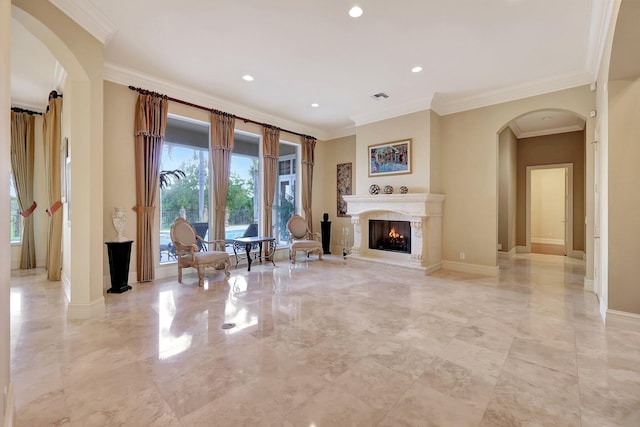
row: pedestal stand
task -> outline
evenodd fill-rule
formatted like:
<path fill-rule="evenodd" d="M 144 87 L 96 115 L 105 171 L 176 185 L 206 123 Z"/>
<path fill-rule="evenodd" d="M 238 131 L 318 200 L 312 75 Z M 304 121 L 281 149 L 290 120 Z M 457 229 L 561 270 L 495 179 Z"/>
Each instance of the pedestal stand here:
<path fill-rule="evenodd" d="M 109 264 L 110 268 L 111 283 L 112 287 L 106 291 L 109 293 L 122 293 L 133 288 L 128 283 L 128 279 L 131 249 L 133 241 L 125 241 L 123 242 L 105 242 L 108 249 Z"/>
<path fill-rule="evenodd" d="M 331 254 L 330 249 L 330 244 L 331 238 L 330 240 L 331 228 L 331 221 L 321 221 L 321 230 L 322 240 L 323 254 Z"/>

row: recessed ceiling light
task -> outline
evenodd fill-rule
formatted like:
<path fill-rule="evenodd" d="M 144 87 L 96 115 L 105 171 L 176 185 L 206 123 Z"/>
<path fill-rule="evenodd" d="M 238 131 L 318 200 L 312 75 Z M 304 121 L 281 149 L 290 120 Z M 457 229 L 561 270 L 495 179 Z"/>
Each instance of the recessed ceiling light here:
<path fill-rule="evenodd" d="M 311 106 L 315 108 L 319 107 L 319 104 L 317 103 L 312 103 Z"/>
<path fill-rule="evenodd" d="M 253 81 L 254 79 L 254 77 L 248 74 L 242 76 L 242 79 L 246 81 Z"/>
<path fill-rule="evenodd" d="M 411 70 L 413 73 L 417 73 L 422 71 L 422 67 L 420 66 L 416 66 L 411 69 Z"/>
<path fill-rule="evenodd" d="M 353 6 L 349 11 L 349 15 L 354 18 L 360 17 L 363 13 L 363 9 L 358 6 Z"/>

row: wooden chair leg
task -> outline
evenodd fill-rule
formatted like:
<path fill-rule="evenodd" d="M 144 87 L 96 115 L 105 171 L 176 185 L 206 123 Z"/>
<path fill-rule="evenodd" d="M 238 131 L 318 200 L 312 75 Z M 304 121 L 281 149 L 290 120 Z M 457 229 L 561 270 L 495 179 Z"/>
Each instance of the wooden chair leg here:
<path fill-rule="evenodd" d="M 181 283 L 182 283 L 182 267 L 178 266 L 178 282 Z"/>
<path fill-rule="evenodd" d="M 201 287 L 203 286 L 204 275 L 205 269 L 203 266 L 198 266 L 197 271 L 198 269 L 198 275 L 199 281 L 198 286 Z"/>

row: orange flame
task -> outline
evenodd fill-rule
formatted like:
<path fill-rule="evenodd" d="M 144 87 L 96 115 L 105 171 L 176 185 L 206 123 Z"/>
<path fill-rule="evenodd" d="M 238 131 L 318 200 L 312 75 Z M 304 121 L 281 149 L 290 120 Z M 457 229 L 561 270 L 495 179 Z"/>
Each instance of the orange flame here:
<path fill-rule="evenodd" d="M 398 239 L 397 238 L 403 239 L 404 237 L 404 236 L 396 232 L 395 228 L 393 226 L 392 228 L 388 235 L 389 235 L 390 238 Z"/>

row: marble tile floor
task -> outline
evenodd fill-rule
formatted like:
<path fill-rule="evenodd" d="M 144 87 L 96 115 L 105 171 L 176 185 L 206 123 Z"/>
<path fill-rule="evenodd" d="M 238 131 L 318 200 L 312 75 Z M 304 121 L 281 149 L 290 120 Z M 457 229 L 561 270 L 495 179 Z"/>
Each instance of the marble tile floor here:
<path fill-rule="evenodd" d="M 597 297 L 583 290 L 584 263 L 567 257 L 529 254 L 501 263 L 499 278 L 444 271 L 432 274 L 328 256 L 322 261 L 279 262 L 277 268 L 266 264 L 232 270 L 230 278 L 211 270 L 203 288 L 197 288 L 197 276 L 187 275 L 182 285 L 171 279 L 133 285 L 133 290 L 119 295 L 105 294 L 106 312 L 102 318 L 74 322 L 66 318 L 66 299 L 59 283 L 48 282 L 42 272 L 13 275 L 11 282 L 12 360 L 11 373 L 15 388 L 18 426 L 361 426 L 640 426 L 640 333 L 604 327 L 599 319 Z M 222 330 L 222 323 L 235 323 L 235 329 Z"/>

